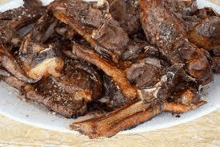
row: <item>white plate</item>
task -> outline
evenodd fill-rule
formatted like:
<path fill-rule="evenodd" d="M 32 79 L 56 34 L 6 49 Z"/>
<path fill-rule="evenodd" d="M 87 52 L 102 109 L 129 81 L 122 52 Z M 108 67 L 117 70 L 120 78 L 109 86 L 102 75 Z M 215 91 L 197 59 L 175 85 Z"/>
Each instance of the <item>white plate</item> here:
<path fill-rule="evenodd" d="M 76 133 L 75 131 L 71 131 L 67 129 L 68 124 L 74 120 L 72 119 L 67 119 L 57 115 L 50 114 L 48 110 L 46 110 L 41 106 L 31 103 L 26 103 L 17 98 L 17 91 L 4 83 L 0 83 L 0 113 L 4 115 L 17 121 L 32 125 L 37 127 L 64 132 L 69 132 Z M 120 133 L 142 132 L 162 128 L 173 126 L 193 120 L 209 113 L 216 110 L 216 109 L 220 108 L 220 76 L 215 76 L 214 83 L 209 84 L 208 95 L 204 98 L 208 103 L 202 106 L 195 110 L 179 115 L 182 117 L 178 118 L 170 114 L 172 113 L 163 113 L 144 123 L 130 130 L 124 131 Z M 1 5 L 0 10 L 1 12 Z"/>

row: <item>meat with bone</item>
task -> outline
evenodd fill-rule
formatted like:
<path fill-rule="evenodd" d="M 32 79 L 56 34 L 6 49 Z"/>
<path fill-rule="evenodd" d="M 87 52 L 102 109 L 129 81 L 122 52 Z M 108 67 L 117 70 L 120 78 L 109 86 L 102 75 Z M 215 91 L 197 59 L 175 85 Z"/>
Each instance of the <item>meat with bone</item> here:
<path fill-rule="evenodd" d="M 212 68 L 214 73 L 220 73 L 220 57 L 213 57 L 212 62 Z"/>
<path fill-rule="evenodd" d="M 179 100 L 184 103 L 174 103 L 174 100 L 172 103 L 168 102 L 169 98 L 175 90 L 174 91 L 174 87 L 178 84 L 180 78 L 183 74 L 182 72 L 183 68 L 183 64 L 178 65 L 174 65 L 168 70 L 166 75 L 160 77 L 158 81 L 148 87 L 141 89 L 137 89 L 138 93 L 138 97 L 141 101 L 140 104 L 144 106 L 142 106 L 134 104 L 129 105 L 125 106 L 106 115 L 104 114 L 98 117 L 93 118 L 88 120 L 77 122 L 73 122 L 70 126 L 71 128 L 89 136 L 89 137 L 94 138 L 105 135 L 109 137 L 113 135 L 122 129 L 127 128 L 146 120 L 154 116 L 163 111 L 168 111 L 180 113 L 193 109 L 205 103 L 199 100 L 194 104 L 190 103 L 193 98 L 189 96 L 185 98 L 187 100 Z M 88 62 L 94 64 L 103 70 L 107 74 L 106 70 L 106 66 L 100 66 L 100 60 L 97 55 L 91 51 L 85 49 L 76 48 L 76 45 L 73 49 L 73 52 L 78 59 L 83 59 Z M 144 59 L 144 64 L 150 64 L 147 66 L 154 66 L 150 68 L 156 68 L 161 64 L 155 64 L 158 60 L 150 58 Z M 153 74 L 151 78 L 146 78 L 149 80 L 145 83 L 151 82 L 150 80 L 154 79 L 157 74 Z M 129 72 L 132 76 L 132 69 L 136 68 L 139 64 L 135 66 L 130 68 L 131 71 Z M 126 120 L 137 119 L 137 122 L 131 122 Z M 154 113 L 151 112 L 151 110 L 148 110 L 148 107 L 152 108 Z M 115 126 L 114 129 L 109 129 L 113 127 L 111 126 Z M 143 64 L 143 60 L 140 64 Z M 182 97 L 185 97 L 184 93 Z M 144 115 L 146 109 L 146 115 Z M 138 115 L 140 112 L 142 115 Z M 117 81 L 112 80 L 116 83 Z M 104 130 L 100 128 L 105 128 Z M 141 69 L 137 69 L 137 71 Z M 123 90 L 120 86 L 121 90 Z M 114 73 L 114 71 L 111 72 Z M 188 101 L 188 103 L 185 102 Z"/>
<path fill-rule="evenodd" d="M 178 16 L 178 14 L 180 18 L 183 16 L 190 15 L 195 11 L 197 10 L 196 1 L 197 0 L 163 0 L 162 3 L 164 6 L 166 8 L 171 12 Z"/>
<path fill-rule="evenodd" d="M 68 118 L 81 116 L 87 114 L 87 103 L 96 99 L 99 99 L 102 92 L 100 77 L 92 67 L 85 63 L 80 63 L 79 61 L 75 61 L 70 59 L 66 59 L 63 74 L 61 77 L 57 78 L 51 76 L 51 77 L 41 79 L 40 81 L 33 84 L 29 84 L 21 81 L 14 77 L 13 76 L 3 77 L 3 80 L 10 85 L 22 91 L 26 98 L 37 102 L 42 103 L 48 107 L 48 109 L 52 110 Z"/>
<path fill-rule="evenodd" d="M 159 59 L 155 58 L 152 58 L 148 57 L 141 60 L 136 63 L 132 64 L 127 70 L 126 68 L 126 74 L 129 81 L 134 84 L 140 89 L 142 89 L 148 87 L 153 86 L 158 82 L 159 82 L 161 75 L 165 74 L 164 73 L 164 68 L 161 64 Z"/>
<path fill-rule="evenodd" d="M 145 32 L 146 37 L 149 42 L 159 48 L 159 51 L 164 55 L 170 60 L 172 64 L 182 63 L 186 63 L 186 70 L 194 77 L 200 80 L 202 84 L 206 84 L 213 80 L 213 74 L 209 62 L 203 49 L 197 47 L 193 44 L 188 41 L 187 36 L 182 23 L 175 16 L 175 15 L 166 10 L 161 3 L 161 0 L 139 0 L 141 12 L 141 20 L 142 26 Z"/>
<path fill-rule="evenodd" d="M 103 82 L 105 94 L 99 101 L 104 104 L 105 104 L 110 108 L 114 109 L 119 108 L 127 104 L 127 103 L 126 99 L 121 90 L 114 82 L 111 78 L 112 77 L 106 76 L 108 75 L 103 75 Z"/>
<path fill-rule="evenodd" d="M 100 75 L 90 66 L 88 64 L 77 61 L 76 60 L 66 59 L 65 61 L 65 65 L 64 69 L 62 73 L 63 75 L 60 77 L 52 77 L 54 83 L 67 92 L 72 94 L 75 95 L 74 99 L 77 100 L 82 101 L 89 102 L 96 99 L 99 99 L 102 93 L 102 87 Z"/>
<path fill-rule="evenodd" d="M 140 23 L 140 19 L 139 10 L 138 1 L 136 0 L 125 0 L 127 1 L 121 0 L 108 0 L 109 4 L 109 11 L 113 18 L 118 21 L 121 27 L 129 34 L 131 34 L 139 30 L 141 24 Z"/>
<path fill-rule="evenodd" d="M 167 100 L 172 92 L 166 93 L 168 89 L 170 92 L 177 83 L 177 78 L 181 72 L 178 71 L 181 69 L 181 66 L 173 66 L 167 74 L 161 77 L 160 81 L 150 88 L 146 89 L 139 90 L 139 96 L 144 99 L 141 101 L 136 101 L 112 112 L 91 118 L 81 121 L 74 121 L 70 126 L 71 129 L 79 131 L 83 134 L 87 135 L 91 138 L 96 138 L 101 136 L 110 137 L 112 136 L 121 130 L 129 128 L 141 123 L 157 115 L 162 112 L 169 111 L 167 112 L 183 113 L 190 110 L 194 109 L 203 104 L 204 104 L 204 101 L 200 101 L 195 104 L 190 103 L 190 104 L 184 102 L 180 103 L 168 102 Z M 171 71 L 176 73 L 170 73 Z M 189 100 L 190 102 L 190 98 L 186 98 Z"/>
<path fill-rule="evenodd" d="M 68 118 L 73 118 L 90 114 L 91 118 L 83 120 L 76 120 L 70 125 L 70 129 L 76 130 L 92 138 L 103 136 L 110 137 L 122 130 L 131 128 L 163 112 L 182 113 L 195 109 L 205 103 L 200 97 L 200 86 L 207 84 L 213 80 L 213 73 L 219 73 L 220 71 L 218 23 L 219 15 L 210 9 L 197 10 L 194 0 L 181 1 L 161 0 L 101 0 L 97 2 L 80 0 L 56 0 L 47 7 L 43 7 L 39 1 L 24 0 L 24 6 L 16 9 L 7 11 L 0 14 L 0 80 L 20 90 L 25 98 L 45 105 L 49 109 Z"/>
<path fill-rule="evenodd" d="M 128 42 L 128 36 L 120 26 L 118 22 L 112 18 L 109 12 L 109 5 L 107 1 L 101 6 L 94 4 L 85 2 L 81 0 L 72 1 L 66 0 L 60 0 L 56 1 L 49 6 L 49 8 L 53 13 L 56 18 L 71 26 L 78 33 L 84 37 L 94 48 L 97 52 L 101 54 L 105 54 L 109 55 L 117 60 L 118 56 L 121 54 Z"/>
<path fill-rule="evenodd" d="M 33 83 L 39 80 L 40 79 L 33 79 L 28 76 L 24 71 L 20 65 L 19 62 L 17 62 L 13 55 L 2 45 L 1 47 L 0 45 L 0 66 L 4 68 L 13 75 L 20 80 L 28 83 Z"/>
<path fill-rule="evenodd" d="M 49 13 L 41 17 L 31 31 L 23 40 L 19 50 L 19 58 L 24 70 L 28 75 L 30 77 L 34 79 L 39 79 L 43 77 L 43 76 L 46 77 L 50 75 L 57 77 L 61 76 L 60 72 L 61 72 L 64 65 L 61 52 L 59 48 L 59 44 L 43 44 L 53 33 L 55 27 L 57 23 L 57 20 L 52 19 L 54 18 L 49 17 Z"/>
<path fill-rule="evenodd" d="M 190 31 L 188 36 L 189 40 L 190 41 L 199 47 L 209 50 L 216 49 L 220 50 L 220 17 L 214 16 L 208 18 L 203 20 L 200 24 L 197 25 Z"/>
<path fill-rule="evenodd" d="M 127 100 L 127 102 L 129 102 L 135 99 L 136 99 L 136 87 L 132 85 L 131 84 L 127 79 L 125 74 L 124 71 L 121 70 L 114 66 L 113 66 L 103 59 L 99 57 L 96 53 L 92 52 L 94 51 L 89 49 L 85 46 L 81 46 L 77 44 L 74 44 L 73 47 L 73 53 L 76 57 L 78 59 L 84 60 L 89 63 L 96 65 L 96 66 L 104 71 L 106 75 L 110 76 L 114 82 L 116 84 L 119 86 L 122 92 Z"/>
<path fill-rule="evenodd" d="M 30 2 L 30 0 L 26 0 L 24 6 L 11 10 L 5 11 L 7 12 L 0 13 L 0 40 L 1 40 L 5 43 L 11 43 L 16 46 L 19 46 L 21 42 L 25 35 L 27 35 L 30 31 L 30 30 L 33 26 L 33 25 L 41 16 L 46 10 L 46 8 L 44 7 L 36 0 Z"/>

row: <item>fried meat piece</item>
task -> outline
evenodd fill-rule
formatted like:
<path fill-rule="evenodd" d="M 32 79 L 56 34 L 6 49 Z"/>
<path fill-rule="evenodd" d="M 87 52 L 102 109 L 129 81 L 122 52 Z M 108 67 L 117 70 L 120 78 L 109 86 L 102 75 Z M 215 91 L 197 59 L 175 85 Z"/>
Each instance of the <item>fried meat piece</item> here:
<path fill-rule="evenodd" d="M 220 17 L 214 16 L 213 16 L 204 20 L 199 24 L 194 27 L 188 34 L 189 41 L 193 43 L 199 47 L 209 50 L 215 49 L 219 49 L 220 50 Z"/>
<path fill-rule="evenodd" d="M 114 82 L 121 90 L 128 102 L 132 101 L 132 100 L 136 99 L 136 87 L 130 84 L 130 83 L 127 79 L 125 74 L 123 70 L 118 69 L 117 67 L 110 64 L 108 62 L 101 58 L 95 53 L 91 50 L 85 46 L 81 46 L 77 44 L 74 44 L 72 53 L 76 56 L 77 59 L 85 60 L 87 62 L 96 65 L 96 66 L 104 71 L 106 75 L 110 76 Z"/>
<path fill-rule="evenodd" d="M 43 16 L 38 21 L 32 29 L 31 31 L 23 40 L 19 50 L 19 59 L 23 67 L 23 68 L 28 75 L 30 77 L 34 79 L 39 79 L 43 77 L 47 77 L 51 75 L 57 77 L 61 76 L 60 72 L 62 71 L 64 64 L 64 63 L 60 49 L 59 43 L 49 44 L 45 44 L 44 42 L 54 33 L 54 29 L 57 23 L 57 19 L 56 21 L 55 18 L 51 18 L 49 13 L 48 13 Z"/>
<path fill-rule="evenodd" d="M 45 78 L 43 78 L 39 81 L 33 84 L 29 84 L 22 81 L 11 75 L 2 77 L 4 78 L 1 79 L 11 86 L 16 88 L 20 90 L 26 97 L 26 98 L 43 104 L 48 107 L 49 110 L 52 110 L 57 113 L 69 118 L 76 117 L 87 114 L 87 103 L 100 98 L 102 91 L 102 85 L 100 80 L 100 76 L 92 67 L 85 63 L 81 63 L 78 61 L 70 59 L 65 59 L 65 65 L 64 70 L 61 77 L 57 78 L 52 76 Z"/>
<path fill-rule="evenodd" d="M 153 86 L 154 87 L 138 90 L 139 96 L 143 99 L 140 101 L 136 101 L 112 112 L 100 115 L 101 116 L 95 116 L 89 119 L 81 121 L 74 121 L 70 126 L 71 129 L 78 131 L 83 134 L 87 135 L 91 138 L 96 138 L 101 136 L 110 137 L 114 135 L 118 132 L 122 130 L 130 128 L 139 124 L 157 115 L 162 112 L 166 112 L 183 113 L 191 110 L 201 106 L 205 102 L 200 100 L 198 103 L 193 104 L 191 102 L 193 98 L 189 96 L 188 97 L 189 93 L 183 93 L 183 96 L 186 96 L 187 102 L 183 100 L 181 102 L 183 103 L 168 102 L 167 99 L 171 96 L 171 92 L 178 82 L 178 78 L 181 73 L 180 70 L 182 66 L 178 66 L 174 65 L 167 74 L 161 77 L 160 81 Z M 193 94 L 190 96 L 193 96 L 194 92 Z"/>
<path fill-rule="evenodd" d="M 125 0 L 127 1 L 121 0 L 108 0 L 109 4 L 109 12 L 115 20 L 117 20 L 122 28 L 130 35 L 131 34 L 137 32 L 141 25 L 140 22 L 139 8 L 138 1 L 136 0 Z"/>
<path fill-rule="evenodd" d="M 147 40 L 153 45 L 154 45 L 160 49 L 158 50 L 170 60 L 172 64 L 182 63 L 186 63 L 186 70 L 194 77 L 200 80 L 202 84 L 206 84 L 213 80 L 213 74 L 208 60 L 206 56 L 206 52 L 202 49 L 197 47 L 193 44 L 188 41 L 187 36 L 182 23 L 177 19 L 175 15 L 166 10 L 161 3 L 161 0 L 139 0 L 141 12 L 141 21 Z"/>
<path fill-rule="evenodd" d="M 2 44 L 0 47 L 0 67 L 2 67 L 8 71 L 9 73 L 13 75 L 20 80 L 28 83 L 33 83 L 39 80 L 40 79 L 33 79 L 28 76 L 21 67 L 19 63 L 20 62 L 17 62 L 13 55 L 10 53 L 9 52 Z"/>
<path fill-rule="evenodd" d="M 24 4 L 24 6 L 11 10 L 6 11 L 2 13 L 0 13 L 0 40 L 5 43 L 12 43 L 13 45 L 18 47 L 20 44 L 22 40 L 30 31 L 33 26 L 33 25 L 42 15 L 42 14 L 46 12 L 46 8 L 41 5 L 37 0 L 32 1 L 26 0 Z"/>
<path fill-rule="evenodd" d="M 90 43 L 98 53 L 107 55 L 113 57 L 113 61 L 117 61 L 118 57 L 124 50 L 129 40 L 128 36 L 117 21 L 113 19 L 111 15 L 108 11 L 109 11 L 109 5 L 106 0 L 102 5 L 96 4 L 87 3 L 81 0 L 69 1 L 71 0 L 60 0 L 56 1 L 49 6 L 49 8 L 53 13 L 56 18 L 65 23 L 69 25 L 78 33 Z"/>

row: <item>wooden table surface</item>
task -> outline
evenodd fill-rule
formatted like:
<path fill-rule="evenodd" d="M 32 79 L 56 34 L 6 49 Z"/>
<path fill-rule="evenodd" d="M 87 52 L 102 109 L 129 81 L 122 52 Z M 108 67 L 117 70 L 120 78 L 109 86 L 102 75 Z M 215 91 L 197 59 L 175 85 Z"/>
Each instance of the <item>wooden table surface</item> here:
<path fill-rule="evenodd" d="M 27 125 L 10 119 L 4 116 L 0 115 L 0 147 L 27 146 L 46 146 L 50 147 L 59 146 L 75 146 L 104 147 L 111 147 L 115 146 L 124 147 L 143 147 L 149 146 L 166 147 L 190 147 L 188 146 L 197 147 L 220 147 L 220 110 L 216 110 L 216 111 L 197 119 L 187 123 L 172 127 L 143 133 L 127 134 L 119 134 L 111 138 L 92 139 L 79 134 L 75 135 L 70 133 L 62 133 L 39 128 Z M 215 3 L 220 5 L 220 0 L 209 0 Z M 8 0 L 0 0 L 1 4 Z"/>

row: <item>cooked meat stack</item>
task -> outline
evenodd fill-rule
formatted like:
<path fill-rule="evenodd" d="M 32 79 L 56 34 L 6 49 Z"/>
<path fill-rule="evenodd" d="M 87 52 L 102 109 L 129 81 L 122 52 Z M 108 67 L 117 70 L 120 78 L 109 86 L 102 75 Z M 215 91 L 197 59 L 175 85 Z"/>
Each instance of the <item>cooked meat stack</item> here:
<path fill-rule="evenodd" d="M 100 0 L 96 2 L 86 2 L 82 0 L 56 0 L 45 8 L 38 0 L 24 0 L 24 6 L 15 9 L 0 13 L 0 79 L 13 87 L 18 88 L 27 99 L 44 104 L 50 110 L 69 118 L 74 118 L 88 114 L 93 115 L 90 118 L 70 124 L 70 129 L 76 130 L 92 138 L 103 136 L 110 137 L 122 130 L 133 127 L 163 112 L 183 113 L 199 107 L 205 103 L 199 96 L 199 87 L 213 81 L 213 73 L 220 73 L 220 16 L 209 8 L 197 9 L 194 0 L 183 1 L 175 0 Z"/>

